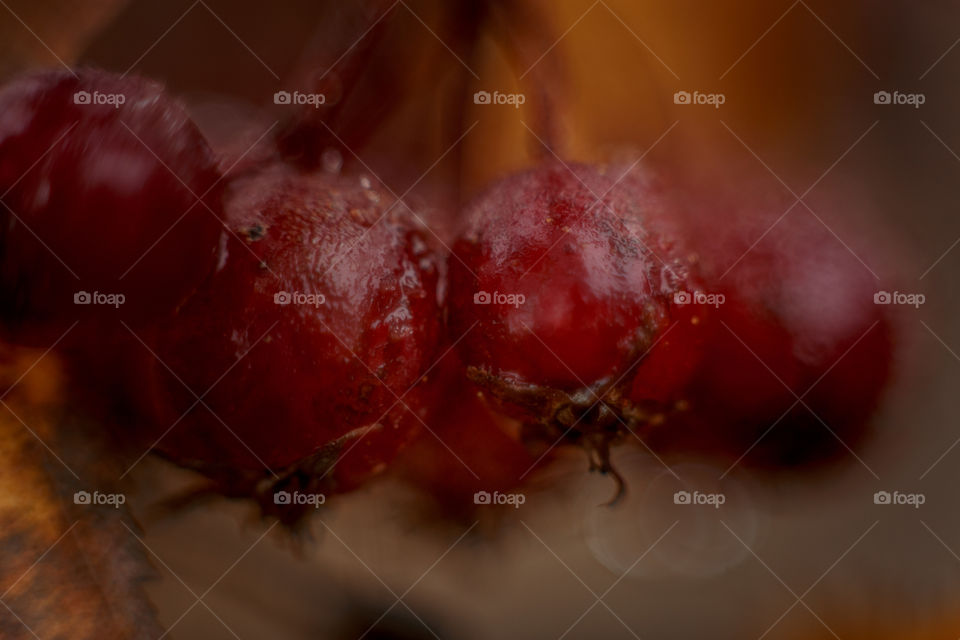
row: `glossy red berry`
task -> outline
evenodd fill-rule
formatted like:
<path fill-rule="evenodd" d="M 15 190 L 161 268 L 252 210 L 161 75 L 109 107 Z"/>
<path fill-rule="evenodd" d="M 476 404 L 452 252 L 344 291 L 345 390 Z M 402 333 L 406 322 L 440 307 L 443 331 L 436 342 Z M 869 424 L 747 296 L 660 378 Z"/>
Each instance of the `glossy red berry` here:
<path fill-rule="evenodd" d="M 138 325 L 172 312 L 211 269 L 221 227 L 217 169 L 210 149 L 180 103 L 155 82 L 93 70 L 40 72 L 15 80 L 0 91 L 0 301 L 0 315 L 9 337 L 28 342 L 48 342 L 78 320 L 116 318 Z"/>
<path fill-rule="evenodd" d="M 449 300 L 451 335 L 458 343 L 469 374 L 510 410 L 574 438 L 585 436 L 589 447 L 598 449 L 605 468 L 605 449 L 613 435 L 649 420 L 650 410 L 627 401 L 625 391 L 644 366 L 642 359 L 650 350 L 686 349 L 684 340 L 656 344 L 682 318 L 683 327 L 677 336 L 698 330 L 685 308 L 678 308 L 676 295 L 693 289 L 687 256 L 678 242 L 657 187 L 642 174 L 624 174 L 622 169 L 577 165 L 571 170 L 557 163 L 505 178 L 480 195 L 466 210 L 466 226 L 450 260 L 451 288 Z M 670 397 L 669 389 L 656 389 L 657 374 L 685 381 L 694 367 L 695 354 L 660 360 L 665 372 L 645 376 L 645 400 L 657 404 Z"/>
<path fill-rule="evenodd" d="M 161 453 L 218 477 L 225 474 L 249 479 L 251 484 L 233 483 L 230 489 L 241 493 L 274 470 L 276 481 L 343 491 L 380 469 L 418 429 L 425 409 L 418 383 L 435 358 L 440 332 L 437 265 L 431 250 L 406 220 L 405 212 L 364 176 L 305 175 L 278 164 L 230 184 L 226 201 L 227 222 L 232 232 L 221 248 L 215 273 L 169 322 L 163 324 L 146 340 L 159 359 L 154 361 L 146 383 L 151 395 L 145 400 Z"/>

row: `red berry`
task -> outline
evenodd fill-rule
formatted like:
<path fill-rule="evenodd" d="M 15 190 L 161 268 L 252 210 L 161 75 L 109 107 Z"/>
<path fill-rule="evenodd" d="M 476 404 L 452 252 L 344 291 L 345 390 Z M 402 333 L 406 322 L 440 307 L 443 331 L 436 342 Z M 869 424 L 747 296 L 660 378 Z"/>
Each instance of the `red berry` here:
<path fill-rule="evenodd" d="M 365 178 L 355 176 L 303 175 L 283 166 L 274 166 L 230 184 L 226 200 L 227 223 L 233 232 L 221 250 L 216 272 L 184 306 L 148 340 L 161 362 L 154 362 L 147 405 L 158 436 L 165 433 L 156 448 L 178 461 L 195 465 L 215 476 L 221 471 L 261 480 L 265 465 L 277 471 L 283 481 L 312 486 L 339 460 L 322 486 L 335 491 L 350 488 L 372 472 L 379 470 L 418 429 L 423 408 L 417 383 L 435 358 L 439 333 L 438 271 L 431 251 L 406 220 L 401 204 L 396 206 Z M 198 396 L 208 391 L 200 405 L 166 367 Z"/>
<path fill-rule="evenodd" d="M 0 291 L 2 321 L 17 339 L 33 342 L 54 339 L 77 319 L 114 317 L 136 324 L 172 312 L 211 269 L 220 231 L 218 175 L 212 153 L 180 103 L 168 96 L 160 84 L 134 77 L 122 77 L 93 69 L 75 72 L 44 72 L 22 77 L 0 91 Z M 123 295 L 105 299 L 94 295 Z"/>
<path fill-rule="evenodd" d="M 790 204 L 777 202 L 769 212 L 736 210 L 723 216 L 723 229 L 710 229 L 704 220 L 689 227 L 701 259 L 699 269 L 709 289 L 726 297 L 706 318 L 708 340 L 699 371 L 686 393 L 693 412 L 699 416 L 676 430 L 665 424 L 664 440 L 674 439 L 682 446 L 696 440 L 736 458 L 744 454 L 748 463 L 775 467 L 816 461 L 841 455 L 861 441 L 891 370 L 892 330 L 889 317 L 872 300 L 880 282 L 832 233 L 813 217 L 798 209 L 773 225 Z M 723 209 L 718 198 L 700 211 Z"/>
<path fill-rule="evenodd" d="M 626 401 L 623 394 L 646 353 L 676 320 L 675 294 L 693 288 L 686 258 L 677 242 L 656 187 L 646 177 L 579 165 L 570 170 L 560 165 L 548 165 L 501 180 L 482 195 L 466 210 L 466 227 L 450 261 L 451 285 L 449 304 L 453 339 L 467 332 L 459 344 L 470 375 L 509 408 L 522 408 L 526 417 L 575 438 L 585 434 L 588 445 L 599 450 L 601 469 L 606 467 L 605 450 L 612 435 L 649 419 L 648 413 Z M 660 361 L 669 375 L 685 380 L 691 367 L 689 354 L 677 360 L 677 373 L 668 354 Z M 648 400 L 660 400 L 670 393 L 650 387 Z M 655 349 L 685 348 L 682 341 L 660 344 Z M 686 318 L 683 332 L 697 330 Z"/>

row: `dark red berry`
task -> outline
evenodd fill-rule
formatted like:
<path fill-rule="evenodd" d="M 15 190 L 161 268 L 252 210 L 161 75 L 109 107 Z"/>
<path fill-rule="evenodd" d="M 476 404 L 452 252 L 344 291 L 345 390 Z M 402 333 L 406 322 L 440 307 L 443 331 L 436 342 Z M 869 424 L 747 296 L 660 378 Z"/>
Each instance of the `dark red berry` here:
<path fill-rule="evenodd" d="M 363 176 L 305 175 L 279 164 L 230 184 L 226 200 L 227 222 L 234 235 L 227 236 L 215 273 L 170 321 L 158 327 L 147 341 L 158 357 L 146 382 L 152 396 L 145 399 L 162 453 L 221 478 L 224 473 L 250 480 L 249 485 L 233 483 L 230 490 L 244 492 L 268 475 L 264 465 L 278 474 L 271 485 L 345 490 L 383 467 L 419 427 L 425 409 L 418 383 L 435 358 L 440 332 L 437 264 L 430 249 L 406 220 L 406 210 Z"/>
<path fill-rule="evenodd" d="M 873 303 L 881 281 L 837 237 L 814 217 L 798 209 L 774 224 L 791 203 L 778 201 L 765 206 L 757 202 L 725 207 L 721 198 L 715 198 L 694 213 L 688 233 L 698 249 L 700 272 L 709 290 L 725 298 L 705 318 L 707 342 L 696 377 L 685 391 L 693 416 L 665 427 L 655 438 L 679 447 L 704 449 L 763 466 L 780 467 L 834 458 L 861 442 L 892 367 L 892 325 L 884 307 Z M 711 223 L 705 211 L 724 211 L 721 228 Z"/>
<path fill-rule="evenodd" d="M 676 348 L 684 354 L 674 362 L 667 354 L 661 360 L 663 373 L 644 373 L 646 398 L 655 403 L 669 399 L 669 389 L 657 389 L 657 376 L 677 377 L 676 385 L 690 375 L 696 354 L 686 353 L 685 341 L 657 343 L 676 322 L 684 325 L 678 335 L 697 330 L 696 320 L 675 305 L 675 294 L 693 289 L 687 256 L 678 243 L 657 187 L 641 173 L 624 175 L 623 169 L 576 165 L 572 171 L 556 163 L 519 174 L 498 182 L 475 200 L 466 211 L 466 226 L 450 260 L 451 288 L 449 303 L 453 339 L 466 334 L 459 344 L 470 376 L 497 397 L 508 409 L 522 410 L 521 415 L 576 439 L 581 438 L 601 455 L 600 468 L 606 467 L 606 449 L 613 435 L 651 419 L 650 409 L 630 402 L 624 395 L 648 350 Z"/>
<path fill-rule="evenodd" d="M 124 77 L 96 70 L 41 72 L 18 79 L 0 91 L 0 301 L 0 314 L 9 334 L 20 340 L 44 342 L 58 336 L 77 319 L 116 318 L 138 325 L 174 311 L 212 267 L 220 229 L 218 175 L 212 153 L 180 103 L 166 94 L 160 84 L 135 77 Z"/>

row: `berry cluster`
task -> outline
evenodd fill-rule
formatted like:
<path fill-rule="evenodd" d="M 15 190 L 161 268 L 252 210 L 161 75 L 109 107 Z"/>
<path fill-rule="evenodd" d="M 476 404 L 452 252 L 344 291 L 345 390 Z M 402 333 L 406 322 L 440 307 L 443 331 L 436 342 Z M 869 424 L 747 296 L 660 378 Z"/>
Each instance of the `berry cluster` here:
<path fill-rule="evenodd" d="M 872 301 L 873 283 L 815 223 L 783 222 L 762 246 L 752 247 L 757 220 L 749 201 L 728 212 L 717 201 L 682 205 L 659 180 L 640 169 L 549 163 L 496 182 L 464 209 L 450 256 L 432 246 L 403 203 L 363 173 L 289 165 L 278 151 L 231 175 L 221 175 L 217 158 L 182 106 L 155 83 L 93 70 L 28 75 L 0 91 L 0 323 L 9 341 L 51 344 L 79 319 L 84 327 L 64 345 L 75 361 L 108 344 L 109 384 L 88 385 L 92 393 L 119 395 L 136 420 L 135 437 L 169 458 L 207 474 L 225 494 L 257 497 L 266 511 L 286 517 L 270 498 L 277 490 L 347 491 L 384 468 L 424 427 L 439 441 L 412 446 L 406 461 L 418 479 L 447 496 L 477 489 L 437 445 L 449 443 L 505 487 L 521 482 L 535 460 L 525 446 L 577 443 L 588 450 L 593 468 L 611 473 L 610 446 L 637 437 L 661 449 L 721 455 L 776 466 L 809 462 L 861 435 L 890 373 L 891 325 Z M 489 408 L 521 422 L 519 433 L 508 433 Z M 93 292 L 123 304 L 95 304 L 81 296 Z"/>
<path fill-rule="evenodd" d="M 828 460 L 860 440 L 890 372 L 891 321 L 873 301 L 875 278 L 816 219 L 795 217 L 777 221 L 775 215 L 789 210 L 789 203 L 757 203 L 755 208 L 673 197 L 658 181 L 635 169 L 548 165 L 502 180 L 467 207 L 464 230 L 451 261 L 450 325 L 459 341 L 467 375 L 489 393 L 503 410 L 524 420 L 526 437 L 551 442 L 572 441 L 587 447 L 594 468 L 610 473 L 609 446 L 634 437 L 662 451 L 705 454 L 764 467 L 782 468 Z M 753 240 L 766 232 L 767 241 L 758 247 Z"/>

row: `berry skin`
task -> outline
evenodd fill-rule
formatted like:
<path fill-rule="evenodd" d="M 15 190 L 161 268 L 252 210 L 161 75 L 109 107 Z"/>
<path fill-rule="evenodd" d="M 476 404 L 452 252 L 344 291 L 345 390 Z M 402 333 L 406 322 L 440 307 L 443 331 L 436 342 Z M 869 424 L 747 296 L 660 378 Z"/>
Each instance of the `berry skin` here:
<path fill-rule="evenodd" d="M 236 235 L 227 236 L 214 274 L 171 320 L 154 331 L 148 341 L 163 364 L 154 360 L 148 380 L 150 396 L 144 399 L 157 435 L 164 433 L 156 449 L 181 463 L 196 467 L 217 479 L 225 473 L 234 478 L 229 491 L 243 494 L 265 477 L 264 464 L 279 473 L 271 488 L 321 487 L 332 492 L 349 489 L 383 466 L 417 430 L 425 407 L 418 383 L 435 358 L 440 329 L 437 264 L 430 249 L 406 221 L 399 206 L 392 208 L 380 191 L 358 176 L 304 175 L 278 164 L 230 184 L 226 200 L 227 224 Z M 164 365 L 199 395 L 210 389 L 202 404 L 190 408 L 195 399 Z M 331 474 L 329 467 L 342 456 Z"/>
<path fill-rule="evenodd" d="M 0 316 L 9 336 L 18 341 L 49 344 L 76 320 L 118 318 L 137 326 L 171 313 L 212 269 L 221 226 L 217 170 L 212 152 L 180 103 L 167 95 L 160 84 L 135 77 L 122 77 L 97 70 L 38 72 L 11 82 L 0 93 Z M 123 304 L 74 304 L 75 293 L 123 294 Z"/>
<path fill-rule="evenodd" d="M 547 165 L 503 179 L 478 197 L 466 210 L 466 226 L 450 259 L 451 286 L 449 309 L 453 340 L 467 333 L 458 345 L 470 377 L 493 394 L 507 410 L 576 439 L 583 435 L 586 446 L 599 455 L 598 468 L 609 471 L 605 448 L 624 426 L 636 426 L 650 420 L 649 410 L 626 401 L 623 391 L 644 366 L 641 359 L 648 350 L 684 346 L 683 340 L 654 346 L 678 318 L 675 293 L 693 289 L 692 278 L 656 188 L 646 177 L 577 164 L 572 172 L 562 165 Z M 671 394 L 652 386 L 658 376 L 643 372 L 650 384 L 645 400 L 659 401 Z M 686 380 L 695 356 L 676 359 L 678 370 L 667 373 Z M 697 323 L 685 322 L 683 331 L 696 331 Z M 666 353 L 661 361 L 669 368 L 671 360 Z M 503 297 L 486 301 L 495 293 Z"/>
<path fill-rule="evenodd" d="M 696 301 L 678 302 L 676 297 L 670 306 L 671 326 L 659 336 L 656 343 L 636 366 L 636 371 L 626 395 L 630 402 L 643 406 L 650 405 L 668 407 L 687 404 L 687 391 L 700 366 L 707 343 L 711 310 Z"/>
<path fill-rule="evenodd" d="M 842 456 L 862 440 L 892 369 L 893 326 L 883 307 L 872 303 L 880 282 L 816 219 L 796 210 L 771 228 L 776 218 L 743 210 L 743 204 L 722 216 L 727 223 L 722 230 L 708 231 L 703 221 L 689 228 L 701 258 L 699 269 L 710 291 L 723 294 L 726 300 L 705 317 L 707 341 L 697 374 L 685 390 L 693 414 L 677 420 L 652 437 L 674 449 L 699 449 L 736 459 L 744 455 L 743 463 L 768 468 L 781 468 L 826 461 Z M 778 203 L 768 208 L 780 214 L 790 203 Z M 710 209 L 723 208 L 718 199 L 712 199 Z M 753 244 L 766 231 L 763 240 Z"/>

